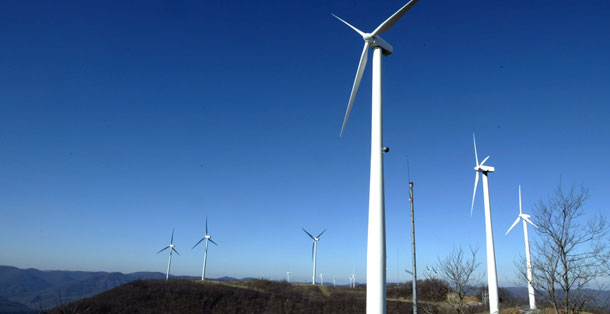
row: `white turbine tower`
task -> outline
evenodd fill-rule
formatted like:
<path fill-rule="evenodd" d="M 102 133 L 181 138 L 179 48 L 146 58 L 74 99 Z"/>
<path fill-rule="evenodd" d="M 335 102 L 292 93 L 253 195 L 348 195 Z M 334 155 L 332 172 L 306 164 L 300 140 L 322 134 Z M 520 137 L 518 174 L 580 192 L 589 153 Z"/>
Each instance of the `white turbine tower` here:
<path fill-rule="evenodd" d="M 165 250 L 169 248 L 170 249 L 169 253 L 169 257 L 167 269 L 166 274 L 166 280 L 168 280 L 169 276 L 172 258 L 172 253 L 175 252 L 179 255 L 180 255 L 176 249 L 175 250 L 175 246 L 173 243 L 174 234 L 174 230 L 172 230 L 172 233 L 170 243 L 169 245 L 157 252 L 157 254 L 158 254 Z"/>
<path fill-rule="evenodd" d="M 202 272 L 202 279 L 200 280 L 205 280 L 205 276 L 207 257 L 208 245 L 208 241 L 218 246 L 218 244 L 212 240 L 210 235 L 208 233 L 208 225 L 207 216 L 206 218 L 206 231 L 204 237 L 195 244 L 192 249 L 193 249 L 200 243 L 204 240 L 205 240 L 205 245 L 204 256 Z"/>
<path fill-rule="evenodd" d="M 522 219 L 524 231 L 525 246 L 526 254 L 526 266 L 528 283 L 528 287 L 529 301 L 530 309 L 534 310 L 536 309 L 535 298 L 535 294 L 534 289 L 532 283 L 533 278 L 531 262 L 530 253 L 528 232 L 527 223 L 529 223 L 535 227 L 538 228 L 530 219 L 530 215 L 524 214 L 522 213 L 521 192 L 521 187 L 519 184 L 519 215 L 515 221 L 506 233 L 506 235 L 517 225 L 520 219 Z"/>
<path fill-rule="evenodd" d="M 479 165 L 475 137 L 473 133 L 473 139 L 476 165 L 474 168 L 476 174 L 471 209 L 471 215 L 472 217 L 477 186 L 479 178 L 479 173 L 481 173 L 483 177 L 483 188 L 485 211 L 486 235 L 486 246 L 488 282 L 488 289 L 490 313 L 491 314 L 499 313 L 497 277 L 495 257 L 495 253 L 493 235 L 488 180 L 488 173 L 494 172 L 494 167 L 483 165 L 489 157 L 488 155 Z"/>
<path fill-rule="evenodd" d="M 367 244 L 367 283 L 366 304 L 367 313 L 386 313 L 386 252 L 385 229 L 384 186 L 383 161 L 382 156 L 383 152 L 387 152 L 389 148 L 383 147 L 382 116 L 382 55 L 390 55 L 393 51 L 393 47 L 379 36 L 391 28 L 418 0 L 411 0 L 381 24 L 372 33 L 365 33 L 333 14 L 338 19 L 358 33 L 364 39 L 364 44 L 340 134 L 343 134 L 367 61 L 369 48 L 373 49 L 372 84 L 372 113 L 371 136 L 371 155 L 370 178 L 368 235 Z"/>
<path fill-rule="evenodd" d="M 312 280 L 312 284 L 315 285 L 316 268 L 317 252 L 317 243 L 322 234 L 325 233 L 326 229 L 320 233 L 317 237 L 312 236 L 309 232 L 302 228 L 303 231 L 313 240 L 312 251 L 313 269 Z"/>

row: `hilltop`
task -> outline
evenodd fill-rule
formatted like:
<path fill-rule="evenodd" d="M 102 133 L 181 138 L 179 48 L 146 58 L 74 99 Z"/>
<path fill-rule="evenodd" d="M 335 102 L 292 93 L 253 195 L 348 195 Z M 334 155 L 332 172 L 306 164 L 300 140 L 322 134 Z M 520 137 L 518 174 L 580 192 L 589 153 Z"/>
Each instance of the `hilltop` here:
<path fill-rule="evenodd" d="M 159 280 L 138 280 L 115 288 L 90 298 L 85 299 L 54 309 L 51 313 L 79 312 L 102 313 L 242 313 L 266 313 L 270 314 L 289 313 L 365 313 L 365 287 L 353 289 L 338 287 L 291 283 L 262 280 L 231 282 L 198 281 L 174 279 L 169 281 Z M 398 293 L 388 291 L 387 313 L 412 313 L 412 302 L 399 296 L 389 297 Z M 435 302 L 422 302 L 421 306 L 436 313 L 453 313 Z"/>
<path fill-rule="evenodd" d="M 168 281 L 158 280 L 138 280 L 110 290 L 93 297 L 81 300 L 69 305 L 55 309 L 52 313 L 59 313 L 67 309 L 97 313 L 271 313 L 365 313 L 364 289 L 354 290 L 324 286 L 317 286 L 260 280 L 241 282 L 220 282 L 173 279 Z M 391 313 L 405 313 L 413 305 L 403 302 L 391 302 L 388 307 Z"/>
<path fill-rule="evenodd" d="M 158 272 L 136 272 L 127 274 L 116 272 L 61 271 L 59 270 L 43 271 L 36 269 L 22 269 L 10 266 L 0 266 L 0 313 L 34 313 L 42 309 L 47 309 L 84 298 L 96 295 L 107 290 L 139 279 L 165 279 L 165 274 Z M 217 280 L 235 281 L 239 279 L 229 277 L 224 277 Z M 184 278 L 194 279 L 197 277 L 179 277 Z"/>

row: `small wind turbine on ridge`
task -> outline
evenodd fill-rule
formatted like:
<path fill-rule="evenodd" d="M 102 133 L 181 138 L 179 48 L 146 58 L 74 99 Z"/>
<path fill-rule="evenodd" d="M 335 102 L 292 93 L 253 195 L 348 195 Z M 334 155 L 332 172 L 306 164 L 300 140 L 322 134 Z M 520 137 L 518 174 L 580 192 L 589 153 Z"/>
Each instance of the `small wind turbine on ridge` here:
<path fill-rule="evenodd" d="M 521 187 L 519 184 L 519 210 L 520 212 L 518 216 L 506 233 L 506 236 L 518 223 L 521 219 L 523 223 L 525 244 L 526 256 L 526 266 L 528 285 L 528 292 L 530 309 L 534 310 L 536 309 L 535 296 L 535 291 L 533 285 L 533 275 L 531 263 L 528 232 L 527 223 L 528 223 L 537 228 L 539 227 L 533 223 L 530 219 L 530 215 L 524 214 L 522 212 L 521 191 Z"/>
<path fill-rule="evenodd" d="M 166 280 L 168 280 L 169 276 L 172 258 L 172 253 L 175 252 L 176 252 L 176 254 L 180 255 L 176 249 L 175 250 L 175 246 L 173 242 L 174 234 L 174 230 L 172 230 L 172 233 L 170 243 L 169 245 L 157 252 L 157 254 L 158 254 L 169 248 L 170 249 L 169 253 L 169 257 L 167 269 L 166 274 Z"/>
<path fill-rule="evenodd" d="M 317 237 L 312 236 L 309 232 L 302 228 L 303 231 L 313 240 L 312 251 L 313 269 L 312 280 L 312 284 L 315 285 L 316 268 L 317 252 L 317 243 L 322 234 L 325 233 L 326 229 L 320 233 Z"/>
<path fill-rule="evenodd" d="M 382 55 L 392 55 L 393 47 L 379 36 L 391 28 L 418 0 L 411 0 L 382 23 L 370 33 L 365 33 L 333 14 L 333 16 L 358 33 L 364 39 L 364 44 L 340 133 L 342 137 L 367 61 L 369 48 L 373 50 L 372 79 L 371 154 L 369 202 L 369 212 L 367 246 L 367 278 L 366 309 L 367 313 L 386 313 L 386 255 L 385 220 L 384 179 L 382 154 L 389 151 L 389 147 L 383 147 L 382 88 Z"/>
<path fill-rule="evenodd" d="M 479 178 L 479 173 L 481 173 L 483 177 L 483 192 L 485 208 L 486 243 L 488 285 L 489 305 L 491 314 L 499 313 L 499 306 L 497 278 L 495 254 L 492 225 L 488 178 L 488 174 L 494 172 L 495 168 L 483 164 L 489 159 L 489 155 L 479 164 L 476 146 L 476 140 L 473 133 L 473 139 L 476 164 L 474 168 L 476 172 L 474 188 L 471 209 L 471 215 L 472 217 L 477 186 Z"/>
<path fill-rule="evenodd" d="M 205 275 L 207 258 L 208 244 L 208 242 L 210 242 L 217 246 L 218 246 L 218 244 L 212 240 L 210 235 L 208 233 L 208 220 L 206 215 L 206 231 L 204 237 L 195 244 L 192 249 L 193 249 L 204 240 L 205 240 L 204 258 L 203 263 L 202 275 L 201 280 L 205 280 Z"/>

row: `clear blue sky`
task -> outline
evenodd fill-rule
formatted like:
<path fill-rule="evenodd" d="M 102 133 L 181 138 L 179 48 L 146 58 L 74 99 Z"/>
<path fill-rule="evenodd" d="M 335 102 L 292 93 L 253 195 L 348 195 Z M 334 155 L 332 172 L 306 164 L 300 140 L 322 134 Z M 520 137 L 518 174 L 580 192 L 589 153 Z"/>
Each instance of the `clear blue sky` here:
<path fill-rule="evenodd" d="M 203 250 L 190 250 L 203 234 L 205 217 L 209 215 L 210 233 L 221 246 L 209 248 L 208 276 L 283 278 L 288 270 L 296 281 L 311 278 L 311 240 L 300 230 L 301 226 L 316 234 L 328 227 L 319 244 L 318 271 L 346 283 L 354 265 L 358 282 L 365 278 L 370 136 L 370 64 L 366 71 L 343 139 L 339 132 L 361 50 L 362 38 L 330 15 L 334 13 L 363 30 L 369 32 L 405 3 L 401 0 L 382 1 L 142 1 L 6 2 L 0 10 L 0 232 L 4 244 L 0 264 L 47 269 L 122 271 L 165 271 L 167 255 L 154 253 L 167 244 L 173 227 L 179 256 L 174 259 L 173 274 L 200 275 Z M 395 47 L 394 54 L 383 59 L 384 135 L 391 152 L 385 156 L 388 280 L 395 281 L 400 260 L 400 280 L 409 279 L 402 269 L 410 267 L 407 154 L 415 187 L 418 258 L 421 271 L 456 246 L 478 246 L 482 272 L 485 268 L 483 199 L 478 196 L 473 218 L 469 215 L 474 177 L 472 133 L 476 131 L 480 156 L 492 155 L 488 163 L 497 169 L 490 177 L 493 220 L 500 285 L 513 285 L 516 270 L 512 262 L 524 251 L 522 230 L 503 236 L 518 212 L 517 185 L 522 184 L 525 211 L 552 191 L 562 177 L 564 184 L 584 184 L 590 188 L 589 212 L 609 213 L 610 108 L 610 4 L 606 1 L 438 1 L 422 0 L 382 37 Z"/>

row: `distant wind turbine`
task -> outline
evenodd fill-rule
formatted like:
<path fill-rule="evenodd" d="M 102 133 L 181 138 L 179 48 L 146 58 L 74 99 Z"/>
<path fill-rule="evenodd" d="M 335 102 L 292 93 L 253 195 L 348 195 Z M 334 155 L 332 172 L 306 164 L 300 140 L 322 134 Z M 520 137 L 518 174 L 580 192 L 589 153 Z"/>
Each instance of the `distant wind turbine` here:
<path fill-rule="evenodd" d="M 315 285 L 316 268 L 317 252 L 317 242 L 318 242 L 321 235 L 325 233 L 326 229 L 320 233 L 317 237 L 312 236 L 309 232 L 302 228 L 303 231 L 313 240 L 312 251 L 313 269 L 312 280 L 312 284 Z"/>
<path fill-rule="evenodd" d="M 175 250 L 175 245 L 173 244 L 174 234 L 174 230 L 172 230 L 172 233 L 170 243 L 169 245 L 157 252 L 157 254 L 158 254 L 169 248 L 170 249 L 169 253 L 169 257 L 167 269 L 166 274 L 166 280 L 168 280 L 169 276 L 172 258 L 172 253 L 175 252 L 179 255 L 180 255 L 176 249 Z"/>
<path fill-rule="evenodd" d="M 476 172 L 471 209 L 471 217 L 473 212 L 475 196 L 480 172 L 483 176 L 483 188 L 485 211 L 486 236 L 488 285 L 489 305 L 491 314 L 499 313 L 499 305 L 496 267 L 494 243 L 493 236 L 491 211 L 488 178 L 488 173 L 494 172 L 495 168 L 490 166 L 485 166 L 484 163 L 488 160 L 489 156 L 488 156 L 479 164 L 476 146 L 476 140 L 473 133 L 473 139 L 476 164 L 474 168 Z"/>
<path fill-rule="evenodd" d="M 434 267 L 428 266 L 426 268 L 426 275 L 427 279 L 433 279 L 431 278 L 438 279 L 438 274 L 439 274 L 437 270 Z M 413 274 L 412 272 L 408 272 L 408 273 Z M 432 274 L 434 274 L 434 277 L 432 277 Z"/>
<path fill-rule="evenodd" d="M 192 249 L 193 249 L 204 240 L 205 240 L 205 245 L 204 256 L 202 274 L 202 279 L 200 280 L 205 280 L 205 276 L 207 257 L 208 245 L 208 241 L 218 246 L 218 244 L 212 240 L 210 235 L 208 233 L 208 220 L 206 215 L 206 231 L 204 237 L 195 244 Z"/>
<path fill-rule="evenodd" d="M 393 47 L 379 36 L 391 28 L 418 0 L 411 0 L 370 33 L 365 33 L 333 14 L 337 18 L 359 34 L 365 42 L 363 48 L 342 126 L 340 135 L 343 134 L 367 61 L 369 48 L 373 50 L 372 81 L 371 154 L 369 202 L 369 214 L 367 248 L 367 278 L 366 309 L 367 313 L 386 313 L 386 268 L 385 214 L 383 160 L 382 154 L 389 151 L 388 147 L 383 147 L 382 88 L 382 55 L 390 55 L 393 51 Z"/>
<path fill-rule="evenodd" d="M 524 214 L 522 213 L 521 192 L 521 187 L 519 184 L 519 209 L 520 213 L 512 225 L 505 234 L 507 235 L 518 223 L 521 219 L 523 223 L 525 244 L 526 256 L 526 265 L 528 284 L 528 289 L 529 301 L 530 309 L 534 310 L 536 309 L 535 296 L 535 291 L 533 287 L 533 278 L 531 262 L 530 253 L 528 232 L 527 223 L 529 223 L 534 227 L 538 228 L 530 219 L 530 215 Z"/>
<path fill-rule="evenodd" d="M 290 283 L 290 276 L 291 272 L 286 272 L 287 278 L 287 282 Z"/>

